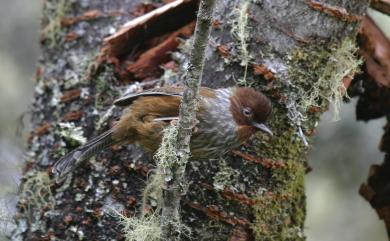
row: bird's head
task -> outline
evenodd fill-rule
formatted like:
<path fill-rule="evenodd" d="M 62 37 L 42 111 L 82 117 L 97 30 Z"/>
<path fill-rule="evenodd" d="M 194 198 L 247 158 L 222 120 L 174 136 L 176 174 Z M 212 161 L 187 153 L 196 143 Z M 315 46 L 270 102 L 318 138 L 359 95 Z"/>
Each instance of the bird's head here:
<path fill-rule="evenodd" d="M 234 119 L 238 126 L 245 132 L 240 135 L 246 136 L 244 138 L 248 137 L 255 131 L 261 131 L 270 135 L 273 135 L 272 131 L 267 127 L 266 122 L 271 113 L 272 108 L 270 100 L 263 94 L 251 88 L 243 87 L 235 88 L 234 93 L 231 98 L 231 104 L 230 109 L 232 113 Z"/>

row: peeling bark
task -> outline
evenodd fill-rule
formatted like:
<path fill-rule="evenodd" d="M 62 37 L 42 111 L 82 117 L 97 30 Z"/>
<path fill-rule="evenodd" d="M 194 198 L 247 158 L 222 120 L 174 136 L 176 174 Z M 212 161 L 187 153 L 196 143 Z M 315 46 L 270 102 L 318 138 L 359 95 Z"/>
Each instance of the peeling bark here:
<path fill-rule="evenodd" d="M 375 9 L 376 10 L 389 15 L 390 13 L 390 1 L 388 0 L 374 0 L 372 1 L 371 2 L 371 7 Z"/>
<path fill-rule="evenodd" d="M 361 185 L 359 192 L 370 204 L 376 211 L 380 219 L 384 221 L 390 240 L 390 154 L 390 126 L 389 122 L 390 118 L 390 42 L 372 19 L 366 17 L 363 22 L 358 38 L 360 49 L 360 53 L 365 60 L 363 68 L 363 73 L 355 78 L 350 88 L 351 94 L 359 97 L 358 103 L 356 109 L 356 114 L 357 120 L 366 121 L 383 117 L 387 118 L 387 123 L 384 128 L 384 134 L 380 143 L 379 150 L 385 153 L 385 161 L 380 165 L 371 165 L 367 181 Z"/>

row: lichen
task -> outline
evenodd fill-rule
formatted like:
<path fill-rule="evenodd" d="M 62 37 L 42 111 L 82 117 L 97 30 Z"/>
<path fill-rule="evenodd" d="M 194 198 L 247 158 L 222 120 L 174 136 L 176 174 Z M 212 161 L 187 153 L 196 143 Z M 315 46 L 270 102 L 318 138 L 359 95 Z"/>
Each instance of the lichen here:
<path fill-rule="evenodd" d="M 83 84 L 87 84 L 91 73 L 95 71 L 96 65 L 96 59 L 98 55 L 98 51 L 87 54 L 81 54 L 77 52 L 70 52 L 69 56 L 66 57 L 66 62 L 69 67 L 65 70 L 64 77 L 64 84 L 63 82 L 64 89 L 70 89 Z"/>
<path fill-rule="evenodd" d="M 118 96 L 118 91 L 112 86 L 112 82 L 116 82 L 117 78 L 115 72 L 114 66 L 110 65 L 106 65 L 100 68 L 102 69 L 94 79 L 96 88 L 95 109 L 100 110 L 106 109 L 105 105 L 111 105 L 112 101 Z"/>
<path fill-rule="evenodd" d="M 46 25 L 42 29 L 42 35 L 47 42 L 47 46 L 50 48 L 56 47 L 62 40 L 63 35 L 62 30 L 61 22 L 64 17 L 69 10 L 74 1 L 71 0 L 59 0 L 55 1 L 45 1 L 44 10 L 44 15 L 46 18 Z"/>
<path fill-rule="evenodd" d="M 162 187 L 164 183 L 164 177 L 160 168 L 156 168 L 158 169 L 154 170 L 148 179 L 148 181 L 143 192 L 142 206 L 142 210 L 145 210 L 148 203 L 150 203 L 152 207 L 156 208 L 160 208 L 162 203 Z"/>
<path fill-rule="evenodd" d="M 160 219 L 160 215 L 155 212 L 149 215 L 144 215 L 140 218 L 136 217 L 127 217 L 117 212 L 117 216 L 119 217 L 119 222 L 123 227 L 123 231 L 125 235 L 126 241 L 156 241 L 160 240 L 161 232 Z"/>
<path fill-rule="evenodd" d="M 339 43 L 325 45 L 320 43 L 309 47 L 295 49 L 290 57 L 290 66 L 289 73 L 292 80 L 291 87 L 298 92 L 294 94 L 297 104 L 297 109 L 301 114 L 303 122 L 307 119 L 307 113 L 310 107 L 315 107 L 326 108 L 329 102 L 334 105 L 334 119 L 338 119 L 338 115 L 342 99 L 345 95 L 346 91 L 342 80 L 349 75 L 353 76 L 358 70 L 359 66 L 362 62 L 356 55 L 357 48 L 355 42 L 349 38 L 345 38 Z"/>
<path fill-rule="evenodd" d="M 85 144 L 87 140 L 84 136 L 83 128 L 81 127 L 76 127 L 74 123 L 70 122 L 63 122 L 58 124 L 60 128 L 59 131 L 60 136 L 67 142 L 71 145 L 74 146 Z"/>
<path fill-rule="evenodd" d="M 42 171 L 32 171 L 24 175 L 25 180 L 21 187 L 19 196 L 20 198 L 18 205 L 21 210 L 26 213 L 32 226 L 34 222 L 39 220 L 40 213 L 43 209 L 47 211 L 53 209 L 55 205 L 55 200 L 52 192 L 51 187 L 54 183 L 46 172 Z"/>
<path fill-rule="evenodd" d="M 127 217 L 116 211 L 116 215 L 119 219 L 119 223 L 123 226 L 123 231 L 125 235 L 126 241 L 157 241 L 161 240 L 162 229 L 160 220 L 161 220 L 160 209 L 157 209 L 148 214 L 144 213 L 139 217 L 135 216 L 131 217 Z M 187 226 L 180 222 L 173 223 L 182 236 L 191 237 L 191 230 Z"/>
<path fill-rule="evenodd" d="M 163 136 L 162 141 L 159 148 L 156 152 L 154 156 L 154 160 L 156 161 L 158 167 L 162 170 L 165 177 L 165 181 L 170 181 L 172 177 L 171 168 L 174 164 L 183 165 L 183 163 L 179 163 L 180 160 L 176 153 L 176 141 L 178 133 L 178 129 L 176 125 L 172 124 L 163 130 Z"/>
<path fill-rule="evenodd" d="M 283 114 L 288 117 L 290 125 L 295 128 L 295 136 L 298 136 L 303 144 L 308 148 L 309 142 L 305 134 L 309 130 L 314 128 L 319 118 L 320 114 L 328 108 L 329 103 L 333 104 L 334 120 L 338 120 L 340 106 L 343 98 L 347 96 L 343 81 L 345 77 L 353 76 L 358 70 L 361 61 L 356 55 L 357 48 L 354 41 L 349 38 L 345 38 L 340 41 L 331 39 L 331 43 L 325 43 L 318 40 L 318 43 L 296 48 L 286 58 L 288 65 L 288 80 L 284 82 L 280 82 L 274 83 L 274 88 L 279 90 L 282 95 L 285 96 L 279 104 L 285 105 L 287 113 Z"/>
<path fill-rule="evenodd" d="M 362 60 L 357 57 L 356 53 L 358 48 L 353 40 L 346 38 L 337 48 L 332 48 L 330 56 L 322 72 L 318 81 L 313 86 L 309 93 L 309 102 L 314 102 L 317 98 L 322 97 L 334 105 L 334 119 L 339 120 L 339 112 L 341 105 L 342 99 L 344 96 L 348 97 L 346 89 L 343 82 L 343 79 L 348 76 L 354 76 L 362 62 Z"/>
<path fill-rule="evenodd" d="M 250 1 L 246 0 L 241 0 L 238 7 L 234 8 L 232 12 L 231 31 L 231 35 L 240 43 L 236 46 L 240 54 L 239 58 L 241 61 L 240 65 L 244 67 L 244 76 L 238 79 L 238 85 L 247 85 L 247 73 L 248 67 L 251 57 L 248 50 L 249 33 L 248 20 L 248 10 L 250 5 Z"/>
<path fill-rule="evenodd" d="M 221 191 L 225 189 L 226 188 L 230 188 L 234 190 L 235 189 L 231 187 L 236 183 L 238 183 L 238 178 L 240 174 L 240 172 L 228 166 L 225 160 L 221 158 L 220 157 L 218 168 L 219 166 L 219 171 L 214 175 L 213 180 L 213 185 L 215 189 Z"/>
<path fill-rule="evenodd" d="M 159 148 L 154 156 L 157 164 L 157 168 L 151 174 L 144 190 L 140 217 L 126 217 L 118 213 L 116 214 L 120 219 L 120 224 L 124 226 L 123 230 L 127 241 L 137 241 L 152 240 L 150 241 L 160 240 L 162 230 L 161 229 L 161 215 L 163 186 L 165 182 L 171 180 L 171 169 L 172 165 L 182 165 L 174 150 L 178 131 L 176 124 L 172 124 L 164 129 L 162 141 Z M 191 231 L 180 219 L 174 221 L 174 225 L 181 234 L 188 237 L 191 235 Z M 155 209 L 147 212 L 146 211 L 149 203 Z"/>

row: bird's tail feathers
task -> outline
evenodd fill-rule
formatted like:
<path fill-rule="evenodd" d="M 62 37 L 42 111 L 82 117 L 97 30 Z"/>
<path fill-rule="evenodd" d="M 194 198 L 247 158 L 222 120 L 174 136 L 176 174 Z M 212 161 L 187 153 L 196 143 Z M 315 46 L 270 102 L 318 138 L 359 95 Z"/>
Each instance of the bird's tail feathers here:
<path fill-rule="evenodd" d="M 62 158 L 55 163 L 52 169 L 52 171 L 55 175 L 57 183 L 61 182 L 67 174 L 71 172 L 81 163 L 88 159 L 96 153 L 116 143 L 112 138 L 113 130 L 109 130 L 105 132 L 89 141 L 84 145 L 79 147 L 72 151 Z"/>

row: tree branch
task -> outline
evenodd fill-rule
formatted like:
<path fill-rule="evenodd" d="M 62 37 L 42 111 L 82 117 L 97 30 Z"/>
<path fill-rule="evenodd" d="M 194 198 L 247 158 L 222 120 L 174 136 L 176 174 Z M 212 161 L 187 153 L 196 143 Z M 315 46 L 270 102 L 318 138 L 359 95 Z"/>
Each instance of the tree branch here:
<path fill-rule="evenodd" d="M 179 212 L 181 196 L 184 194 L 183 184 L 185 180 L 185 173 L 186 165 L 190 155 L 190 148 L 189 146 L 193 127 L 196 123 L 196 118 L 197 102 L 203 69 L 205 56 L 205 51 L 207 46 L 210 29 L 213 10 L 215 4 L 215 0 L 202 0 L 200 4 L 197 20 L 195 33 L 193 47 L 190 57 L 190 62 L 187 74 L 187 79 L 185 83 L 187 87 L 184 92 L 179 114 L 178 133 L 176 143 L 176 151 L 178 160 L 174 163 L 171 163 L 170 178 L 165 178 L 166 182 L 163 192 L 163 201 L 161 221 L 162 231 L 162 240 L 179 240 L 180 232 L 177 224 L 180 220 Z"/>

